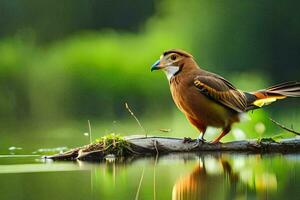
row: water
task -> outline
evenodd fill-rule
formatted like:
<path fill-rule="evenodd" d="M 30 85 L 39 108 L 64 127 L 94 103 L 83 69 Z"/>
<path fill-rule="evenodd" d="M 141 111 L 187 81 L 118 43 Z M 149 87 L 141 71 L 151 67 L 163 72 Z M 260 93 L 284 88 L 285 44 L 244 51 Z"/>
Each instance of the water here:
<path fill-rule="evenodd" d="M 213 153 L 191 154 L 171 154 L 158 157 L 149 157 L 141 159 L 132 158 L 120 161 L 108 161 L 99 163 L 81 162 L 56 162 L 46 161 L 37 156 L 0 156 L 0 190 L 1 200 L 42 199 L 46 200 L 59 199 L 85 200 L 94 199 L 112 200 L 125 199 L 185 199 L 189 200 L 198 199 L 299 199 L 300 193 L 299 189 L 300 179 L 300 154 L 283 155 L 279 154 L 262 155 L 231 154 L 227 153 L 221 154 Z"/>
<path fill-rule="evenodd" d="M 280 155 L 282 154 L 261 155 L 204 153 L 200 154 L 171 154 L 158 157 L 150 157 L 139 159 L 132 158 L 121 161 L 108 161 L 99 163 L 79 162 L 52 162 L 41 159 L 41 155 L 49 155 L 89 143 L 89 138 L 84 134 L 89 131 L 86 121 L 66 123 L 38 126 L 34 123 L 31 127 L 22 124 L 0 129 L 0 200 L 63 200 L 68 199 L 77 200 L 106 200 L 139 199 L 143 200 L 192 199 L 275 199 L 299 199 L 300 193 L 299 189 L 300 181 L 300 154 Z M 174 137 L 197 137 L 199 133 L 187 123 L 183 115 L 177 117 L 158 117 L 146 120 L 142 118 L 141 122 L 149 135 L 154 135 Z M 132 118 L 125 120 L 113 120 L 105 122 L 91 120 L 93 140 L 111 132 L 123 135 L 142 134 L 143 132 Z M 234 127 L 232 133 L 225 137 L 223 141 L 238 140 L 234 133 L 239 127 L 248 138 L 254 138 L 280 134 L 283 130 L 266 125 L 266 132 L 258 134 L 255 130 L 256 125 L 263 122 L 255 115 L 260 114 L 256 111 L 251 121 Z M 210 140 L 217 136 L 220 130 L 207 131 L 206 139 Z M 159 129 L 171 129 L 170 132 L 163 132 Z M 287 134 L 288 138 L 295 135 Z"/>

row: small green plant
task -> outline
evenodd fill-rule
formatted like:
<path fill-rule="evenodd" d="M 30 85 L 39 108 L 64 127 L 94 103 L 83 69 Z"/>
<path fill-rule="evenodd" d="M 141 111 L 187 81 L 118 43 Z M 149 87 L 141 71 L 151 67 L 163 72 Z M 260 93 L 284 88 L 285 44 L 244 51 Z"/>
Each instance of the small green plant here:
<path fill-rule="evenodd" d="M 126 154 L 130 149 L 130 145 L 129 144 L 124 138 L 117 134 L 112 133 L 97 139 L 95 145 L 102 148 L 103 152 L 106 154 L 113 154 L 117 156 L 122 156 Z"/>

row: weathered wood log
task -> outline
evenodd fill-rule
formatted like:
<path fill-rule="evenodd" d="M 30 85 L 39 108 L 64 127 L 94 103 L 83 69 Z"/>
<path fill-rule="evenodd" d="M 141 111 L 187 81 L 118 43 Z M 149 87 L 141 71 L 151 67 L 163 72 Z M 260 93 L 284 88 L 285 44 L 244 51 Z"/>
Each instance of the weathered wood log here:
<path fill-rule="evenodd" d="M 239 152 L 266 153 L 281 153 L 300 152 L 300 138 L 284 139 L 277 141 L 271 139 L 251 140 L 236 141 L 224 143 L 212 144 L 204 142 L 198 142 L 195 140 L 187 141 L 181 138 L 161 137 L 153 136 L 149 137 L 133 136 L 124 137 L 124 139 L 128 145 L 122 147 L 122 155 L 114 155 L 117 156 L 143 156 L 161 154 L 176 152 L 205 152 L 214 151 L 220 152 L 224 151 Z M 102 146 L 104 145 L 95 143 L 73 149 L 64 153 L 45 157 L 46 159 L 61 160 L 102 160 L 105 156 L 113 154 Z"/>

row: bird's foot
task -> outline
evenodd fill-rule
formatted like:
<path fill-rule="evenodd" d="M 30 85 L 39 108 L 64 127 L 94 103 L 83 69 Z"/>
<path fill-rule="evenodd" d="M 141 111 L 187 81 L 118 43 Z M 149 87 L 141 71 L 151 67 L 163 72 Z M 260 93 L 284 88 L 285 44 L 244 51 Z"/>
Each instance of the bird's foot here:
<path fill-rule="evenodd" d="M 184 143 L 190 143 L 194 141 L 192 138 L 188 137 L 184 137 L 183 142 Z"/>
<path fill-rule="evenodd" d="M 202 144 L 207 142 L 206 141 L 204 138 L 200 137 L 199 136 L 196 140 L 198 144 Z"/>

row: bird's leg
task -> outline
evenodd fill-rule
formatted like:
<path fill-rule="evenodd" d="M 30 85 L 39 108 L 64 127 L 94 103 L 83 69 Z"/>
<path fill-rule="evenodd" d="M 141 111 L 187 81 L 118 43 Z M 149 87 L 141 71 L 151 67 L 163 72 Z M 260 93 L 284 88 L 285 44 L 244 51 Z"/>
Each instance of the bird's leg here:
<path fill-rule="evenodd" d="M 206 128 L 202 130 L 200 135 L 197 137 L 197 142 L 199 143 L 203 143 L 207 141 L 205 140 L 204 137 L 206 130 Z"/>
<path fill-rule="evenodd" d="M 200 132 L 200 135 L 198 136 L 196 140 L 198 144 L 202 144 L 206 142 L 206 139 L 205 141 L 204 137 L 206 130 L 207 127 L 203 126 L 199 126 L 198 124 L 197 128 Z"/>
<path fill-rule="evenodd" d="M 224 128 L 221 134 L 215 139 L 211 142 L 211 144 L 215 144 L 219 143 L 219 142 L 226 134 L 230 132 L 231 128 L 232 127 L 227 127 L 225 128 Z"/>
<path fill-rule="evenodd" d="M 206 140 L 204 139 L 204 135 L 206 131 L 206 129 L 202 132 L 201 137 L 201 139 L 204 143 Z"/>

